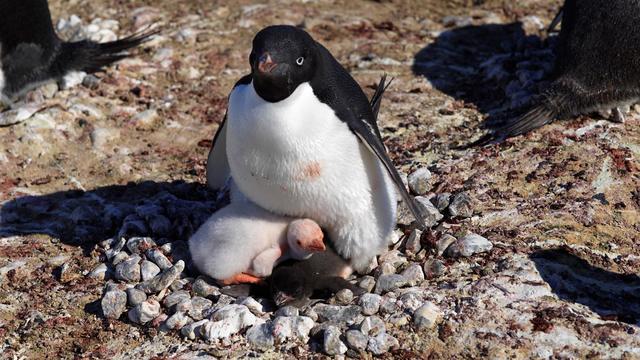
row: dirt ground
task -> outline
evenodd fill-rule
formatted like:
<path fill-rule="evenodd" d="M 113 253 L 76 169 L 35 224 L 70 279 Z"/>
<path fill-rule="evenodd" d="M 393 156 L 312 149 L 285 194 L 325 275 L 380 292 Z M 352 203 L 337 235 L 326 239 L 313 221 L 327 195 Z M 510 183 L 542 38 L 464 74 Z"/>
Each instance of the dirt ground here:
<path fill-rule="evenodd" d="M 506 25 L 536 17 L 545 25 L 551 21 L 561 1 L 542 0 L 310 1 L 275 1 L 258 4 L 248 1 L 50 0 L 53 20 L 77 14 L 85 24 L 98 17 L 118 20 L 122 36 L 150 23 L 160 24 L 161 35 L 138 51 L 137 55 L 99 74 L 100 84 L 93 89 L 81 85 L 57 92 L 52 99 L 63 103 L 21 123 L 0 129 L 0 207 L 24 196 L 43 197 L 42 207 L 55 207 L 57 196 L 68 197 L 83 191 L 128 191 L 134 196 L 143 180 L 169 186 L 179 181 L 204 184 L 205 161 L 212 137 L 224 115 L 228 93 L 235 82 L 248 71 L 247 60 L 253 35 L 265 25 L 283 23 L 301 25 L 329 49 L 369 94 L 383 73 L 395 77 L 382 105 L 380 127 L 392 158 L 405 173 L 427 166 L 434 175 L 433 192 L 467 191 L 474 200 L 475 217 L 463 227 L 488 237 L 495 245 L 494 253 L 484 261 L 534 256 L 557 261 L 568 268 L 547 278 L 557 309 L 537 309 L 538 329 L 544 333 L 546 323 L 565 323 L 590 345 L 570 356 L 608 357 L 610 348 L 617 346 L 599 326 L 637 338 L 639 328 L 640 216 L 640 116 L 634 108 L 623 125 L 588 116 L 556 122 L 533 133 L 490 146 L 462 150 L 457 147 L 480 137 L 482 121 L 503 103 L 505 86 L 487 81 L 477 66 L 501 49 L 483 45 L 483 30 L 472 34 L 457 47 L 439 46 L 461 18 L 479 28 L 489 23 L 503 24 L 499 31 L 513 29 Z M 220 352 L 200 343 L 125 322 L 104 320 L 97 312 L 103 284 L 83 276 L 99 263 L 95 243 L 113 235 L 110 228 L 95 229 L 94 233 L 65 236 L 33 226 L 14 227 L 0 212 L 0 347 L 3 358 L 177 358 L 206 353 L 216 357 L 257 355 L 239 346 Z M 431 334 L 397 331 L 404 349 L 386 356 L 404 358 L 546 357 L 528 353 L 478 330 L 488 318 L 470 316 L 466 325 L 441 327 Z M 572 270 L 602 282 L 580 290 L 563 288 L 553 276 L 571 277 Z M 576 319 L 574 313 L 556 310 L 576 302 L 601 324 Z M 436 53 L 443 56 L 438 64 L 422 68 L 414 64 Z M 628 285 L 628 291 L 606 293 L 605 282 Z M 544 46 L 544 30 L 525 28 L 526 33 Z M 143 119 L 135 115 L 148 109 L 157 114 Z M 435 290 L 452 279 L 431 282 Z M 540 251 L 561 248 L 556 254 Z M 456 296 L 462 303 L 469 293 Z"/>

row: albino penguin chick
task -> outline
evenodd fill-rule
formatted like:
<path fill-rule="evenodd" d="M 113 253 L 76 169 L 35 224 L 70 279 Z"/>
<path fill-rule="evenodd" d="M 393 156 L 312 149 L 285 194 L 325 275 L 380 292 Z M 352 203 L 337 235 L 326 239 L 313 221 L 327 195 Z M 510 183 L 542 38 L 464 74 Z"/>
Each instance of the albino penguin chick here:
<path fill-rule="evenodd" d="M 224 284 L 260 282 L 262 278 L 270 275 L 275 265 L 282 261 L 290 258 L 300 260 L 309 258 L 313 253 L 325 250 L 322 230 L 314 221 L 307 219 L 296 219 L 271 213 L 248 201 L 241 201 L 232 203 L 213 214 L 189 239 L 189 248 L 194 263 L 200 272 L 220 281 Z"/>

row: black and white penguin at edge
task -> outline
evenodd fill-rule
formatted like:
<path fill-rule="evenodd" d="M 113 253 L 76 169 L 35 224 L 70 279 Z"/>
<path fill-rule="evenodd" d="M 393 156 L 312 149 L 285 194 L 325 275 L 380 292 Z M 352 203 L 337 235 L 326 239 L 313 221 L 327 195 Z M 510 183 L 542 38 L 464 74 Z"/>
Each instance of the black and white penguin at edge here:
<path fill-rule="evenodd" d="M 392 232 L 396 225 L 397 189 L 417 220 L 418 226 L 425 227 L 416 205 L 404 186 L 397 171 L 386 153 L 376 121 L 379 103 L 373 107 L 358 84 L 328 51 L 303 30 L 292 26 L 278 25 L 265 28 L 255 36 L 249 58 L 251 73 L 238 81 L 231 92 L 226 117 L 215 136 L 207 165 L 207 184 L 213 189 L 222 189 L 229 177 L 247 199 L 270 212 L 293 217 L 314 219 L 326 232 L 329 240 L 339 255 L 348 260 L 351 267 L 359 272 L 365 269 L 374 257 L 387 249 Z"/>
<path fill-rule="evenodd" d="M 50 81 L 59 81 L 71 71 L 96 72 L 111 64 L 128 56 L 126 51 L 140 45 L 158 32 L 154 30 L 145 31 L 111 42 L 99 43 L 88 40 L 73 42 L 64 42 L 56 35 L 52 22 L 47 0 L 1 0 L 0 5 L 0 104 L 11 105 L 22 95 L 38 86 Z"/>

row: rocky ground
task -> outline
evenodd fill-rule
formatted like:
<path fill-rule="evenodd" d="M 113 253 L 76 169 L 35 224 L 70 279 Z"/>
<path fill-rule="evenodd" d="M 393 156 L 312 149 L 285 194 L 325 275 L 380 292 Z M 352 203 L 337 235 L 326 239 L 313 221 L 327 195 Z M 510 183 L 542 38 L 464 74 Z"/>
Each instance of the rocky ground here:
<path fill-rule="evenodd" d="M 0 135 L 0 343 L 3 358 L 166 358 L 263 356 L 267 357 L 380 356 L 388 358 L 640 358 L 640 246 L 640 180 L 638 165 L 640 132 L 638 108 L 632 108 L 622 126 L 593 115 L 555 123 L 526 136 L 482 148 L 459 148 L 482 135 L 481 125 L 517 113 L 548 76 L 553 60 L 552 39 L 543 32 L 561 1 L 534 0 L 518 1 L 278 1 L 257 5 L 247 1 L 102 1 L 49 1 L 61 35 L 70 38 L 86 36 L 106 40 L 158 23 L 163 32 L 130 58 L 93 77 L 77 76 L 65 86 L 49 85 L 31 93 L 19 112 L 1 114 Z M 394 246 L 368 275 L 352 279 L 368 292 L 358 298 L 346 291 L 306 309 L 276 308 L 267 300 L 227 293 L 191 270 L 184 240 L 224 201 L 204 186 L 204 166 L 211 139 L 223 116 L 230 86 L 249 69 L 246 62 L 253 33 L 274 22 L 301 25 L 335 54 L 369 94 L 384 72 L 395 78 L 382 104 L 380 126 L 392 158 L 409 177 L 413 189 L 430 210 L 433 229 L 420 235 L 407 230 L 407 218 L 401 217 Z"/>

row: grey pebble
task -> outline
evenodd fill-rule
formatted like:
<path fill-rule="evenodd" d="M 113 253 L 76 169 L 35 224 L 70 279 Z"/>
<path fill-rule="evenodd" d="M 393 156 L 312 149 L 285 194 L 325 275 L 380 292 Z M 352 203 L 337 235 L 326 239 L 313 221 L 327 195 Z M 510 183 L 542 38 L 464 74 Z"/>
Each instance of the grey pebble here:
<path fill-rule="evenodd" d="M 399 343 L 397 339 L 390 335 L 385 332 L 383 332 L 369 339 L 367 349 L 375 355 L 381 355 L 399 347 Z"/>
<path fill-rule="evenodd" d="M 469 257 L 475 254 L 480 253 L 486 252 L 490 251 L 493 247 L 492 243 L 487 239 L 479 235 L 471 233 L 465 236 L 452 245 L 448 248 L 446 253 L 448 256 L 455 257 L 463 256 L 464 257 Z"/>
<path fill-rule="evenodd" d="M 436 246 L 437 250 L 437 254 L 438 256 L 442 256 L 451 245 L 457 241 L 457 239 L 453 236 L 449 234 L 443 234 L 437 241 Z"/>
<path fill-rule="evenodd" d="M 346 305 L 350 304 L 353 300 L 354 296 L 353 292 L 349 289 L 341 289 L 335 294 L 335 298 L 339 304 Z"/>
<path fill-rule="evenodd" d="M 347 347 L 340 339 L 341 332 L 337 327 L 331 326 L 324 330 L 323 343 L 323 349 L 326 354 L 332 356 L 344 354 L 347 351 Z"/>
<path fill-rule="evenodd" d="M 209 319 L 204 319 L 206 320 L 202 320 L 188 324 L 181 328 L 181 335 L 192 340 L 194 340 L 196 337 L 200 332 L 200 328 L 204 326 L 205 324 L 209 322 Z"/>
<path fill-rule="evenodd" d="M 427 302 L 419 308 L 414 312 L 413 319 L 414 323 L 418 329 L 430 329 L 435 327 L 438 321 L 442 316 L 442 312 L 438 306 L 430 302 Z"/>
<path fill-rule="evenodd" d="M 125 251 L 121 251 L 119 252 L 113 256 L 112 260 L 112 264 L 115 265 L 116 265 L 129 258 L 129 254 Z"/>
<path fill-rule="evenodd" d="M 413 263 L 407 267 L 401 274 L 405 278 L 407 282 L 410 286 L 414 286 L 422 282 L 425 278 L 424 273 L 421 266 L 417 263 Z"/>
<path fill-rule="evenodd" d="M 472 216 L 473 214 L 471 199 L 467 193 L 462 192 L 453 196 L 449 205 L 448 208 L 449 215 L 453 218 L 467 218 Z"/>
<path fill-rule="evenodd" d="M 212 307 L 213 303 L 211 300 L 202 297 L 196 296 L 191 299 L 191 307 L 188 311 L 187 314 L 195 320 L 200 320 L 204 318 L 208 310 Z"/>
<path fill-rule="evenodd" d="M 349 326 L 359 320 L 361 310 L 359 306 L 355 305 L 343 306 L 323 304 L 321 303 L 314 306 L 313 309 L 318 315 L 319 321 L 328 321 L 345 323 Z"/>
<path fill-rule="evenodd" d="M 193 278 L 186 278 L 182 279 L 178 279 L 173 282 L 169 287 L 169 289 L 173 291 L 177 291 L 183 289 L 185 285 L 186 285 L 193 282 Z"/>
<path fill-rule="evenodd" d="M 358 286 L 368 292 L 371 292 L 375 286 L 376 281 L 374 277 L 370 276 L 366 275 L 368 276 L 364 276 L 358 283 Z"/>
<path fill-rule="evenodd" d="M 449 206 L 451 197 L 451 193 L 442 193 L 435 195 L 431 200 L 433 204 L 440 212 L 444 212 L 447 208 Z"/>
<path fill-rule="evenodd" d="M 145 252 L 151 248 L 156 246 L 156 244 L 151 238 L 147 237 L 131 237 L 127 242 L 127 247 L 132 254 L 140 254 Z"/>
<path fill-rule="evenodd" d="M 152 262 L 144 259 L 140 265 L 141 273 L 142 280 L 145 281 L 149 280 L 156 276 L 156 275 L 160 273 L 160 269 L 156 264 Z"/>
<path fill-rule="evenodd" d="M 362 308 L 362 313 L 365 315 L 372 315 L 376 314 L 379 310 L 382 299 L 381 295 L 366 293 L 361 296 L 358 303 Z"/>
<path fill-rule="evenodd" d="M 190 296 L 189 292 L 188 292 L 184 290 L 179 290 L 177 291 L 172 293 L 165 297 L 163 301 L 163 305 L 167 308 L 171 308 L 175 306 L 183 301 L 187 300 L 191 300 L 191 296 Z"/>
<path fill-rule="evenodd" d="M 126 291 L 127 297 L 127 301 L 129 306 L 135 306 L 141 303 L 147 299 L 147 295 L 142 291 L 134 288 L 128 288 Z"/>
<path fill-rule="evenodd" d="M 105 280 L 108 276 L 107 277 L 108 271 L 109 273 L 107 264 L 103 263 L 102 263 L 98 265 L 87 275 L 89 278 L 93 278 L 99 280 Z"/>
<path fill-rule="evenodd" d="M 386 262 L 384 263 L 383 263 L 375 269 L 374 274 L 375 277 L 378 278 L 383 275 L 395 274 L 396 272 L 396 267 L 390 262 Z"/>
<path fill-rule="evenodd" d="M 117 290 L 112 290 L 105 293 L 101 301 L 101 305 L 103 314 L 106 318 L 114 319 L 118 319 L 126 309 L 127 301 L 127 295 L 124 291 L 115 289 Z"/>
<path fill-rule="evenodd" d="M 398 274 L 390 274 L 388 275 L 381 275 L 376 282 L 375 291 L 376 294 L 383 294 L 387 292 L 392 291 L 404 286 L 408 283 L 407 279 L 403 276 Z"/>
<path fill-rule="evenodd" d="M 161 313 L 161 308 L 160 303 L 153 299 L 149 299 L 132 308 L 128 313 L 128 316 L 131 321 L 138 324 L 145 324 L 154 319 Z"/>
<path fill-rule="evenodd" d="M 83 86 L 90 89 L 97 89 L 99 85 L 100 81 L 100 79 L 93 75 L 90 74 L 83 77 L 82 84 Z"/>
<path fill-rule="evenodd" d="M 405 253 L 415 255 L 422 249 L 421 241 L 422 231 L 418 230 L 419 229 L 414 229 L 406 238 L 404 243 Z"/>
<path fill-rule="evenodd" d="M 268 323 L 259 323 L 261 324 L 256 324 L 247 330 L 246 335 L 247 341 L 255 348 L 266 350 L 265 349 L 273 348 L 275 340 L 273 334 L 273 326 Z"/>
<path fill-rule="evenodd" d="M 287 316 L 285 317 L 276 317 L 273 322 L 273 326 L 275 339 L 278 343 L 282 343 L 288 340 L 300 341 L 306 343 L 309 339 L 309 334 L 315 323 L 311 318 L 304 316 Z"/>
<path fill-rule="evenodd" d="M 116 265 L 115 274 L 116 279 L 124 281 L 133 282 L 139 282 L 141 274 L 139 262 L 140 262 L 141 258 L 139 255 L 131 255 L 129 258 L 121 262 Z"/>
<path fill-rule="evenodd" d="M 359 330 L 348 330 L 345 334 L 346 343 L 349 348 L 359 351 L 362 351 L 366 349 L 368 344 L 368 337 Z"/>
<path fill-rule="evenodd" d="M 428 259 L 424 264 L 423 268 L 426 279 L 434 279 L 439 277 L 444 274 L 445 270 L 445 266 L 444 262 L 438 259 Z"/>
<path fill-rule="evenodd" d="M 153 261 L 161 270 L 165 270 L 171 268 L 172 264 L 167 257 L 163 254 L 161 250 L 160 250 L 156 248 L 154 249 L 150 249 L 145 252 L 145 254 L 149 260 Z"/>
<path fill-rule="evenodd" d="M 408 185 L 410 189 L 414 194 L 418 195 L 422 195 L 426 194 L 429 190 L 430 186 L 429 182 L 432 176 L 430 171 L 426 168 L 420 168 L 409 175 L 407 179 Z"/>
<path fill-rule="evenodd" d="M 175 265 L 170 268 L 165 270 L 160 274 L 153 278 L 137 285 L 136 287 L 148 294 L 152 293 L 156 293 L 166 288 L 174 281 L 178 278 L 184 269 L 184 261 L 180 260 Z"/>
<path fill-rule="evenodd" d="M 192 286 L 192 289 L 195 295 L 203 297 L 216 296 L 220 296 L 220 291 L 217 286 L 213 285 L 214 281 L 207 277 L 203 276 L 199 276 L 194 282 Z"/>
<path fill-rule="evenodd" d="M 384 321 L 380 317 L 376 316 L 368 316 L 361 322 L 359 328 L 362 333 L 368 336 L 375 336 L 381 333 L 386 331 Z"/>
<path fill-rule="evenodd" d="M 164 322 L 164 327 L 171 330 L 176 330 L 182 328 L 188 324 L 193 322 L 193 319 L 188 316 L 182 312 L 177 312 L 170 317 Z"/>
<path fill-rule="evenodd" d="M 439 211 L 431 202 L 427 197 L 421 196 L 416 196 L 415 199 L 417 205 L 420 211 L 424 221 L 428 227 L 432 227 L 438 224 L 444 217 Z"/>

